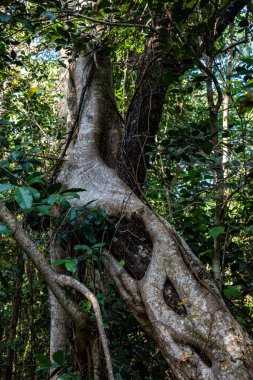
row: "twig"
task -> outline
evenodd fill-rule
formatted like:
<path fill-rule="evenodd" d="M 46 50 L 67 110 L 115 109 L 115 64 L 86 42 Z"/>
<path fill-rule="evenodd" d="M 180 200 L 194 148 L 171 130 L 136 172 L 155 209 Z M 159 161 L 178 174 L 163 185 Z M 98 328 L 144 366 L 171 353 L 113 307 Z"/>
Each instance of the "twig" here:
<path fill-rule="evenodd" d="M 153 27 L 146 25 L 134 23 L 124 22 L 114 22 L 101 20 L 95 19 L 91 17 L 83 15 L 78 13 L 77 16 L 92 22 L 103 25 L 115 27 L 131 27 L 143 29 L 151 29 L 154 33 L 158 34 L 158 30 L 157 32 Z"/>
<path fill-rule="evenodd" d="M 221 50 L 219 50 L 214 54 L 217 55 L 223 53 L 224 53 L 235 47 L 244 43 L 247 43 L 248 41 L 248 37 L 245 36 L 245 37 L 237 41 L 236 41 L 225 48 Z"/>

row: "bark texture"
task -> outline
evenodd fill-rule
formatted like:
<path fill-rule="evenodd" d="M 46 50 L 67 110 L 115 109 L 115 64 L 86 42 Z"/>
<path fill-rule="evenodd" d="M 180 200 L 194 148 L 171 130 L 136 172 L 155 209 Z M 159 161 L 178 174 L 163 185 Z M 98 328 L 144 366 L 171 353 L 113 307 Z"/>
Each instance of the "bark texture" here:
<path fill-rule="evenodd" d="M 116 147 L 115 140 L 110 139 L 107 145 L 105 136 L 118 136 L 119 119 L 111 104 L 114 99 L 112 84 L 110 62 L 105 56 L 101 56 L 90 80 L 89 73 L 94 62 L 90 57 L 80 54 L 71 68 L 71 74 L 78 104 L 82 103 L 75 143 L 68 147 L 66 159 L 58 178 L 66 188 L 83 188 L 87 190 L 80 193 L 80 198 L 72 203 L 76 205 L 83 205 L 92 202 L 90 206 L 103 209 L 126 223 L 138 222 L 151 244 L 151 250 L 149 254 L 140 240 L 138 246 L 139 254 L 148 256 L 140 273 L 136 267 L 136 276 L 130 269 L 120 267 L 117 260 L 110 251 L 104 257 L 104 265 L 115 282 L 122 297 L 144 330 L 154 339 L 170 366 L 176 379 L 186 380 L 190 379 L 207 380 L 248 380 L 253 378 L 252 359 L 252 344 L 247 335 L 238 324 L 228 310 L 222 299 L 216 286 L 199 261 L 169 223 L 147 207 L 119 177 L 113 169 L 106 164 L 107 159 L 103 152 L 105 142 L 107 151 L 111 152 L 111 157 L 115 157 Z M 85 98 L 82 98 L 82 91 L 89 81 Z M 183 306 L 178 304 L 183 298 L 185 301 Z"/>

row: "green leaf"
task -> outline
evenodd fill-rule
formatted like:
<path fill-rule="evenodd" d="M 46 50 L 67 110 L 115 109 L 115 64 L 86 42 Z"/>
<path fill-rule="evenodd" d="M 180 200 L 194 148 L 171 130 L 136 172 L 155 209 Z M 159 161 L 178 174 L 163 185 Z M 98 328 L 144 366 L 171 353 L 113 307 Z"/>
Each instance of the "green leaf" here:
<path fill-rule="evenodd" d="M 14 197 L 17 202 L 19 205 L 23 210 L 27 210 L 31 208 L 32 206 L 33 201 L 33 197 L 32 194 L 28 188 L 22 187 L 16 187 L 14 194 Z"/>
<path fill-rule="evenodd" d="M 186 6 L 187 8 L 191 8 L 195 5 L 196 1 L 197 0 L 191 0 L 187 2 Z"/>
<path fill-rule="evenodd" d="M 31 98 L 32 96 L 40 91 L 40 88 L 38 87 L 33 87 L 29 89 L 28 93 L 28 97 Z"/>
<path fill-rule="evenodd" d="M 125 260 L 123 259 L 118 262 L 119 267 L 123 268 L 125 264 Z"/>
<path fill-rule="evenodd" d="M 50 196 L 42 200 L 42 201 L 48 203 L 46 204 L 52 205 L 57 202 L 60 202 L 62 200 L 62 196 L 59 194 L 51 194 Z"/>
<path fill-rule="evenodd" d="M 39 207 L 38 205 L 36 209 L 38 210 L 39 214 L 44 215 L 50 215 L 51 206 L 44 205 L 40 205 Z"/>
<path fill-rule="evenodd" d="M 70 198 L 71 200 L 71 198 L 80 199 L 80 195 L 78 193 L 74 192 L 71 192 L 67 191 L 69 192 L 64 192 L 64 195 L 62 192 L 61 196 L 66 198 Z"/>
<path fill-rule="evenodd" d="M 7 22 L 11 20 L 11 16 L 5 13 L 0 12 L 0 22 Z"/>
<path fill-rule="evenodd" d="M 91 251 L 91 248 L 87 245 L 83 244 L 85 245 L 74 245 L 74 250 L 78 250 Z"/>
<path fill-rule="evenodd" d="M 12 187 L 13 189 L 13 185 L 7 184 L 0 184 L 0 193 L 3 193 L 11 189 Z"/>
<path fill-rule="evenodd" d="M 209 235 L 213 237 L 214 239 L 218 237 L 220 234 L 224 233 L 225 228 L 223 227 L 225 226 L 216 226 L 218 227 L 214 227 L 209 230 Z"/>
<path fill-rule="evenodd" d="M 78 261 L 77 259 L 73 259 L 71 260 L 67 260 L 69 261 L 65 262 L 65 266 L 67 270 L 73 273 L 76 272 L 77 268 Z"/>
<path fill-rule="evenodd" d="M 52 356 L 53 360 L 59 365 L 62 366 L 64 363 L 64 352 L 61 350 L 54 352 L 54 354 Z"/>
<path fill-rule="evenodd" d="M 12 234 L 11 230 L 6 226 L 4 224 L 0 224 L 0 233 L 5 234 L 3 235 L 11 236 Z"/>
<path fill-rule="evenodd" d="M 91 301 L 87 300 L 82 300 L 84 301 L 80 301 L 79 306 L 80 307 L 82 311 L 87 312 L 89 312 L 91 310 L 92 306 L 92 305 Z"/>
<path fill-rule="evenodd" d="M 36 201 L 40 199 L 40 192 L 36 189 L 32 187 L 28 187 L 28 189 L 31 193 L 34 199 L 35 201 L 36 199 Z"/>
<path fill-rule="evenodd" d="M 45 184 L 44 179 L 44 174 L 42 173 L 37 172 L 35 173 L 34 173 L 29 176 L 27 181 L 29 185 L 32 185 L 36 183 L 41 184 Z"/>
<path fill-rule="evenodd" d="M 64 258 L 64 259 L 57 260 L 52 263 L 52 265 L 56 266 L 64 264 L 70 260 L 68 258 Z"/>
<path fill-rule="evenodd" d="M 40 354 L 35 354 L 35 357 L 39 365 L 42 365 L 49 368 L 53 365 L 52 364 L 50 360 L 46 355 Z"/>
<path fill-rule="evenodd" d="M 241 296 L 241 294 L 239 290 L 234 286 L 226 286 L 228 287 L 224 288 L 223 292 L 226 297 L 229 298 L 233 299 L 234 298 L 240 298 Z"/>
<path fill-rule="evenodd" d="M 100 248 L 105 246 L 107 244 L 105 242 L 101 242 L 99 243 L 98 243 L 92 246 L 92 249 L 95 249 Z"/>
<path fill-rule="evenodd" d="M 48 189 L 48 191 L 47 189 L 49 195 L 54 193 L 58 193 L 60 190 L 62 186 L 60 183 L 56 183 L 51 185 L 50 185 Z"/>

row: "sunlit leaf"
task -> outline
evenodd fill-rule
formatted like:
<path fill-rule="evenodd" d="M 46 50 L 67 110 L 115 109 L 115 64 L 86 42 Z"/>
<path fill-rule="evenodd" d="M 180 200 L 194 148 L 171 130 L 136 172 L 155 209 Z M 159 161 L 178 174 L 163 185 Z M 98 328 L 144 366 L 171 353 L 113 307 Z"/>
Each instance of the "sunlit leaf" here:
<path fill-rule="evenodd" d="M 77 268 L 78 260 L 74 259 L 70 260 L 66 262 L 65 261 L 65 265 L 67 269 L 67 270 L 73 273 L 76 272 Z"/>
<path fill-rule="evenodd" d="M 224 226 L 216 226 L 218 227 L 214 227 L 209 230 L 209 235 L 213 237 L 214 239 L 218 237 L 220 234 L 224 233 L 225 229 Z"/>

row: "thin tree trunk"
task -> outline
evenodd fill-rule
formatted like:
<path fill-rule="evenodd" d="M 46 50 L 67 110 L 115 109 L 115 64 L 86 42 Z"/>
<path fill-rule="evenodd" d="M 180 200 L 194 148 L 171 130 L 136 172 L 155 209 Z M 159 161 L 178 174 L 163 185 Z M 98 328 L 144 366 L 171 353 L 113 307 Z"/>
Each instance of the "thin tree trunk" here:
<path fill-rule="evenodd" d="M 69 337 L 67 325 L 69 322 L 69 320 L 66 313 L 50 289 L 49 292 L 50 316 L 50 357 L 53 361 L 53 354 L 58 351 L 62 351 L 66 355 L 70 348 L 69 341 Z M 63 254 L 62 249 L 57 241 L 57 235 L 55 232 L 57 228 L 56 220 L 59 216 L 59 209 L 56 207 L 54 207 L 51 217 L 51 221 L 52 229 L 53 233 L 51 238 L 50 257 L 52 263 L 63 258 Z M 52 379 L 52 380 L 57 380 L 57 374 Z"/>
<path fill-rule="evenodd" d="M 224 182 L 223 159 L 223 154 L 222 145 L 220 141 L 219 133 L 218 118 L 218 114 L 220 110 L 221 104 L 221 99 L 219 99 L 219 93 L 216 105 L 214 101 L 213 80 L 210 76 L 207 79 L 207 97 L 209 110 L 210 120 L 210 126 L 212 134 L 213 152 L 215 159 L 215 210 L 214 227 L 223 227 L 224 207 Z M 221 261 L 223 252 L 222 245 L 223 241 L 221 232 L 218 236 L 214 236 L 214 244 L 213 267 L 213 273 L 215 281 L 219 289 L 223 288 L 222 287 L 222 270 Z M 213 75 L 213 59 L 208 57 L 208 69 Z"/>
<path fill-rule="evenodd" d="M 13 375 L 13 365 L 15 349 L 12 345 L 14 342 L 16 337 L 16 333 L 19 316 L 21 306 L 22 294 L 21 287 L 22 289 L 24 270 L 24 261 L 22 256 L 22 252 L 19 250 L 17 262 L 17 266 L 18 270 L 17 276 L 15 284 L 15 292 L 12 301 L 12 310 L 9 329 L 9 334 L 7 354 L 7 358 L 6 360 L 7 364 L 5 370 L 4 376 L 4 380 L 11 380 Z"/>
<path fill-rule="evenodd" d="M 34 323 L 35 323 L 34 304 L 35 306 L 34 289 L 34 272 L 35 270 L 30 261 L 27 264 L 27 274 L 29 285 L 29 296 L 28 313 L 29 319 L 30 341 L 30 351 L 29 355 L 31 364 L 34 359 L 34 355 L 36 351 L 36 335 Z M 35 370 L 34 366 L 31 366 L 30 373 L 30 379 L 28 380 L 34 380 L 35 376 Z"/>

